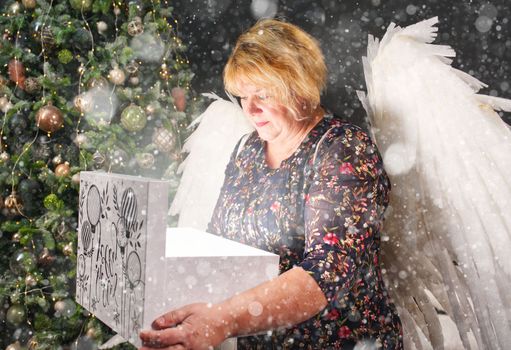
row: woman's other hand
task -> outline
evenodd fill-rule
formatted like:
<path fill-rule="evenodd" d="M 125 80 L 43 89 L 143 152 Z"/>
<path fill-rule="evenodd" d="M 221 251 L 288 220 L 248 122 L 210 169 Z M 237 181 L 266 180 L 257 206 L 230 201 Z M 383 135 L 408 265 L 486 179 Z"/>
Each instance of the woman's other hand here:
<path fill-rule="evenodd" d="M 143 346 L 140 350 L 145 350 L 154 348 L 179 350 L 184 349 L 191 349 L 195 350 L 210 349 L 220 344 L 231 335 L 230 326 L 233 322 L 229 317 L 229 313 L 220 305 L 201 303 L 197 303 L 188 305 L 176 310 L 167 313 L 155 320 L 152 324 L 152 330 L 145 330 L 140 332 L 140 336 Z"/>

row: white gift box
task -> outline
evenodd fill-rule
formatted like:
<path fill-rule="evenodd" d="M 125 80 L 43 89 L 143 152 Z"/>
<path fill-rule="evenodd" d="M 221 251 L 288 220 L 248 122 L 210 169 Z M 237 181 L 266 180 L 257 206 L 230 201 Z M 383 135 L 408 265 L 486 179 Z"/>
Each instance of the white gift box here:
<path fill-rule="evenodd" d="M 189 228 L 166 228 L 166 217 L 168 206 L 168 183 L 146 178 L 96 172 L 80 172 L 80 185 L 76 301 L 124 338 L 136 346 L 141 346 L 138 335 L 140 330 L 149 328 L 155 318 L 168 311 L 195 302 L 219 302 L 277 276 L 279 271 L 279 256 L 204 232 Z"/>

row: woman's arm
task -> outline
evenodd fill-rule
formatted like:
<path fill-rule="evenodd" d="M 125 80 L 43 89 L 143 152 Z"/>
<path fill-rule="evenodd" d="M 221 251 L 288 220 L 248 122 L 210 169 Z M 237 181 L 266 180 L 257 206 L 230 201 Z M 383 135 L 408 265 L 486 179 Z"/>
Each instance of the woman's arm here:
<path fill-rule="evenodd" d="M 271 280 L 246 291 L 218 304 L 192 304 L 165 314 L 153 322 L 153 331 L 142 331 L 140 335 L 145 347 L 166 347 L 170 349 L 207 349 L 220 343 L 227 338 L 235 336 L 251 334 L 280 327 L 289 327 L 311 318 L 323 309 L 327 303 L 325 296 L 312 276 L 301 268 L 297 267 L 290 270 Z"/>

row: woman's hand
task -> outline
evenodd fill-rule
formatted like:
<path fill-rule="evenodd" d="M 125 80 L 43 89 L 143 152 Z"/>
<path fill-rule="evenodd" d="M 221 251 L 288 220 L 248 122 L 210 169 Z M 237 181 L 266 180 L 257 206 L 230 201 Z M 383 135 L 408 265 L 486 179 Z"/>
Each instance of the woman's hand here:
<path fill-rule="evenodd" d="M 183 349 L 191 349 L 195 350 L 210 349 L 220 344 L 231 335 L 230 329 L 232 322 L 227 311 L 219 305 L 202 303 L 191 304 L 165 314 L 155 320 L 152 324 L 153 330 L 145 330 L 140 332 L 140 336 L 143 346 L 140 350 L 147 350 L 153 348 L 180 350 Z"/>

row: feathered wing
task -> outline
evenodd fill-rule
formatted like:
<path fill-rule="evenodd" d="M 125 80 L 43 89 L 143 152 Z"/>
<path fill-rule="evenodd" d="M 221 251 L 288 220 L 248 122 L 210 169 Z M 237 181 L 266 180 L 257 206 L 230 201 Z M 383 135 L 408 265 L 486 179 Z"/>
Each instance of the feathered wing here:
<path fill-rule="evenodd" d="M 205 230 L 210 219 L 215 205 L 217 201 L 224 178 L 224 172 L 230 156 L 238 140 L 245 134 L 254 131 L 240 107 L 234 99 L 227 101 L 213 94 L 205 95 L 215 99 L 198 119 L 199 124 L 196 130 L 192 133 L 183 146 L 183 150 L 188 152 L 188 156 L 180 166 L 179 171 L 183 171 L 178 190 L 169 210 L 170 215 L 179 214 L 178 227 L 192 227 Z"/>
<path fill-rule="evenodd" d="M 484 84 L 467 74 L 451 67 L 449 58 L 456 55 L 450 46 L 434 45 L 437 17 L 404 28 L 391 25 L 380 43 L 370 35 L 367 55 L 363 61 L 368 94 L 359 92 L 359 97 L 368 113 L 374 137 L 383 156 L 385 167 L 392 181 L 391 201 L 384 228 L 387 236 L 383 237 L 382 252 L 389 288 L 404 324 L 406 349 L 504 349 L 511 344 L 511 172 L 511 131 L 494 110 L 511 111 L 511 100 L 475 94 Z"/>

